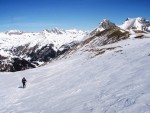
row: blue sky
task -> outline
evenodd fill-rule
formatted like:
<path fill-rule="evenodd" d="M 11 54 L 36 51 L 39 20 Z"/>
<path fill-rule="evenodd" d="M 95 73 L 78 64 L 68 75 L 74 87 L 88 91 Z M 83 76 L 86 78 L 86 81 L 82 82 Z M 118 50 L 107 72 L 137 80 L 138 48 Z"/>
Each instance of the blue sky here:
<path fill-rule="evenodd" d="M 102 20 L 103 19 L 108 19 L 117 24 L 122 24 L 123 21 L 128 17 L 132 18 L 139 17 L 144 17 L 150 20 L 150 9 L 149 4 L 150 4 L 149 0 L 0 0 L 0 31 L 6 31 L 12 29 L 17 29 L 25 31 L 40 31 L 44 29 L 51 29 L 56 27 L 62 29 L 72 29 L 74 28 L 82 30 L 91 30 L 98 26 L 98 25 Z"/>

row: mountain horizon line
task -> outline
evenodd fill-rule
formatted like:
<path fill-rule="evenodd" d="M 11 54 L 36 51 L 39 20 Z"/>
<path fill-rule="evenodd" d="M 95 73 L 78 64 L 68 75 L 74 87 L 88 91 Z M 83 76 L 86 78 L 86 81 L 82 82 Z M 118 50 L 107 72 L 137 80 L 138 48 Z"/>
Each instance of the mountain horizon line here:
<path fill-rule="evenodd" d="M 39 32 L 41 32 L 45 30 L 51 31 L 52 30 L 65 30 L 63 31 L 68 30 L 74 30 L 81 31 L 90 32 L 94 29 L 92 27 L 91 30 L 85 30 L 74 28 L 67 29 L 58 27 L 54 27 L 52 28 L 46 28 L 39 31 L 29 31 L 17 29 L 11 29 L 0 31 L 1 32 L 6 32 L 13 31 L 17 32 L 15 31 L 24 32 L 36 32 L 34 33 Z M 119 27 L 124 24 L 124 22 L 128 19 L 138 19 L 139 18 L 147 20 L 145 21 L 150 21 L 145 17 L 139 17 L 141 16 L 134 18 L 126 17 L 128 18 L 124 19 L 125 21 L 121 22 L 123 23 L 119 25 L 120 24 L 117 24 L 114 22 L 110 20 L 105 18 L 100 21 L 99 23 L 100 25 L 103 21 L 107 20 L 113 23 L 117 26 Z M 95 26 L 95 28 L 96 28 L 96 27 Z"/>

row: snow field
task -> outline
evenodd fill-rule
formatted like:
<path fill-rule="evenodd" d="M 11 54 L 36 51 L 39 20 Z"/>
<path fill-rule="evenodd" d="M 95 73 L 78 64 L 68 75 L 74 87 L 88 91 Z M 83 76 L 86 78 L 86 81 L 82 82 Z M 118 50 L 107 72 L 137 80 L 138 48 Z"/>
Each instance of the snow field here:
<path fill-rule="evenodd" d="M 108 45 L 103 47 L 111 47 L 120 46 L 123 48 L 118 48 L 111 51 L 108 51 L 101 55 L 97 56 L 93 58 L 90 58 L 91 53 L 87 52 L 84 53 L 80 50 L 66 58 L 59 60 L 53 62 L 45 66 L 40 67 L 19 72 L 11 73 L 0 73 L 0 112 L 3 113 L 63 113 L 149 113 L 150 111 L 150 70 L 149 71 L 150 63 L 150 45 L 150 38 L 138 39 L 134 39 L 132 38 L 127 40 L 121 41 L 117 43 Z M 27 80 L 27 88 L 23 89 L 17 87 L 21 86 L 21 79 L 25 76 Z M 117 53 L 118 50 L 123 50 Z"/>

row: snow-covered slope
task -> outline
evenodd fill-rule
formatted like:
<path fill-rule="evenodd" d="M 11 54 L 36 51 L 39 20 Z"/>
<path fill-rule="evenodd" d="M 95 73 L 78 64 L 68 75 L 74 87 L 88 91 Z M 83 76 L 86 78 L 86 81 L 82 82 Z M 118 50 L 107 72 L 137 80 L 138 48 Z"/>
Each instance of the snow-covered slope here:
<path fill-rule="evenodd" d="M 143 39 L 136 39 L 132 34 L 128 39 L 120 41 L 119 42 L 102 46 L 90 46 L 98 51 L 85 51 L 86 45 L 90 45 L 92 40 L 81 47 L 76 48 L 74 51 L 70 51 L 66 56 L 62 57 L 62 59 L 58 59 L 45 66 L 20 72 L 10 73 L 0 73 L 0 112 L 3 113 L 149 113 L 150 111 L 150 69 L 150 37 L 148 33 Z M 17 88 L 21 86 L 21 81 L 22 77 L 26 77 L 27 81 L 27 86 L 25 89 Z M 100 51 L 100 54 L 95 53 Z"/>
<path fill-rule="evenodd" d="M 127 18 L 126 20 L 120 27 L 125 30 L 136 30 L 147 31 L 145 32 L 150 31 L 149 26 L 150 28 L 150 22 L 144 18 L 140 17 L 136 18 Z"/>

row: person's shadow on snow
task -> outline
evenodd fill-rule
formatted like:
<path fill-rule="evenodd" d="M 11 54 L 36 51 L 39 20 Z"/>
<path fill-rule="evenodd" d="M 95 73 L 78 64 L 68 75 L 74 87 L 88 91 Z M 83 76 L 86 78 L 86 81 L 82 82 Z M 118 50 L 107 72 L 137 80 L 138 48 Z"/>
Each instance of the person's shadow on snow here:
<path fill-rule="evenodd" d="M 23 86 L 19 86 L 18 88 L 23 88 Z"/>

